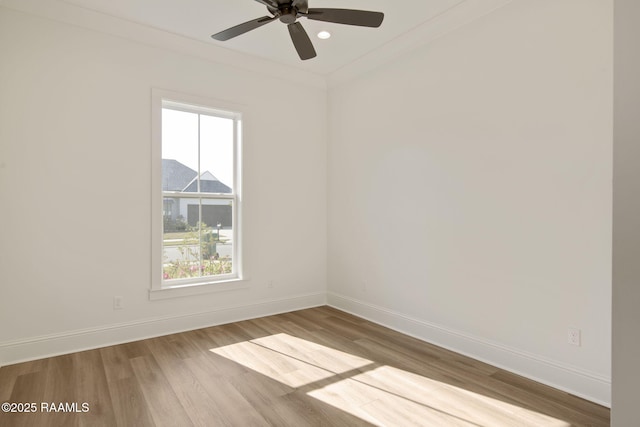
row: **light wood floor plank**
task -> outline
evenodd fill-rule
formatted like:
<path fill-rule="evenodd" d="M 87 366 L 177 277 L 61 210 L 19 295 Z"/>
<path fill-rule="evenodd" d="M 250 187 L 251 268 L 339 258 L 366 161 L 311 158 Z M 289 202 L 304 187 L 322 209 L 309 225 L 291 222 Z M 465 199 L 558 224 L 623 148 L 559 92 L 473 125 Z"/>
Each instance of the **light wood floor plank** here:
<path fill-rule="evenodd" d="M 610 411 L 606 408 L 481 362 L 421 341 L 332 308 L 324 306 L 192 331 L 0 368 L 0 401 L 5 402 L 89 402 L 89 413 L 64 413 L 0 414 L 0 426 L 137 426 L 144 427 L 167 426 L 384 426 L 558 427 L 581 426 L 603 427 L 610 425 Z"/>
<path fill-rule="evenodd" d="M 5 413 L 4 411 L 0 413 L 0 425 L 5 426 L 14 426 L 16 427 L 38 425 L 44 425 L 46 420 L 40 412 L 40 402 L 44 401 L 44 384 L 46 384 L 46 370 L 24 373 L 18 376 L 15 380 L 11 394 L 6 401 L 14 403 L 36 403 L 37 407 L 36 412 L 22 413 Z"/>
<path fill-rule="evenodd" d="M 228 376 L 220 374 L 219 370 L 213 358 L 206 356 L 200 356 L 183 361 L 187 367 L 200 382 L 211 398 L 208 404 L 213 406 L 216 411 L 222 414 L 222 420 L 229 425 L 255 426 L 257 427 L 269 425 L 261 414 L 242 395 L 231 383 Z M 233 411 L 228 410 L 233 407 Z"/>
<path fill-rule="evenodd" d="M 150 410 L 151 409 L 146 403 L 144 395 L 136 378 L 132 376 L 125 378 L 116 380 L 109 382 L 109 386 L 115 417 L 116 425 L 120 427 L 134 426 L 139 427 L 151 427 L 155 426 Z"/>
<path fill-rule="evenodd" d="M 227 419 L 224 415 L 224 409 L 210 403 L 213 399 L 199 381 L 207 381 L 206 377 L 199 380 L 187 366 L 181 356 L 185 354 L 186 346 L 176 345 L 182 340 L 157 338 L 159 339 L 148 340 L 148 344 L 159 366 L 175 393 L 181 405 L 185 410 L 192 423 L 196 426 L 206 427 L 211 425 L 211 420 L 219 420 L 219 425 L 231 425 L 231 422 L 221 422 Z"/>
<path fill-rule="evenodd" d="M 193 425 L 185 409 L 180 403 L 173 389 L 153 356 L 141 356 L 130 360 L 135 376 L 138 381 L 151 415 L 156 426 L 160 427 L 183 426 L 188 427 Z"/>
<path fill-rule="evenodd" d="M 110 427 L 116 424 L 111 398 L 100 350 L 92 350 L 72 354 L 75 370 L 79 374 L 74 377 L 75 381 L 72 386 L 73 394 L 71 401 L 81 408 L 85 402 L 88 406 L 88 411 L 78 415 L 79 425 L 90 427 Z"/>

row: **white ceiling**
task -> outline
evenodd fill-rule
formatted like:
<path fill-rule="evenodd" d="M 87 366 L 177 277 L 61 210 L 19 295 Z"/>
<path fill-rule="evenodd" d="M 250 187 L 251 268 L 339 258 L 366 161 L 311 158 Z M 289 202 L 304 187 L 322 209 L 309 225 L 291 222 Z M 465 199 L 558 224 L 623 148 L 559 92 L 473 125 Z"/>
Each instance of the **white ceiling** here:
<path fill-rule="evenodd" d="M 309 7 L 329 7 L 380 11 L 386 15 L 380 28 L 365 28 L 300 19 L 312 40 L 319 56 L 303 62 L 299 59 L 290 39 L 286 26 L 279 22 L 274 22 L 225 42 L 214 41 L 210 36 L 229 27 L 269 14 L 265 6 L 253 0 L 65 0 L 63 2 L 132 22 L 206 43 L 327 76 L 350 64 L 367 58 L 379 51 L 393 52 L 397 44 L 398 50 L 407 45 L 407 35 L 429 32 L 431 26 L 441 34 L 509 2 L 504 0 L 408 0 L 396 1 L 374 0 L 309 0 Z M 315 35 L 322 30 L 329 30 L 333 36 L 327 40 L 320 40 Z M 450 24 L 444 24 L 449 18 Z"/>

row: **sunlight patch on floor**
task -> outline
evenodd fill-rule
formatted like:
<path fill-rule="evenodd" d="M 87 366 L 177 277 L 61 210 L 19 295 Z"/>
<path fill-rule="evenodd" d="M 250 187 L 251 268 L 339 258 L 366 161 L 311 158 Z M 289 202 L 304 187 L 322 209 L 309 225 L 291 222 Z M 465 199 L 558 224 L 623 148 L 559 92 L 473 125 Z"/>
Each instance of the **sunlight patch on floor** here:
<path fill-rule="evenodd" d="M 297 388 L 329 378 L 342 373 L 374 363 L 368 360 L 324 346 L 323 346 L 282 333 L 212 349 L 209 350 L 212 352 L 241 364 L 255 371 L 292 387 Z"/>
<path fill-rule="evenodd" d="M 571 426 L 567 422 L 467 390 L 396 368 L 384 365 L 307 393 L 326 403 L 376 424 L 388 425 L 399 419 L 403 420 L 403 425 L 507 426 L 564 427 Z M 352 409 L 357 407 L 357 413 Z"/>
<path fill-rule="evenodd" d="M 210 351 L 240 364 L 272 379 L 299 390 L 325 403 L 376 425 L 396 425 L 401 420 L 402 425 L 507 426 L 564 427 L 571 426 L 567 422 L 459 387 L 387 365 L 382 365 L 367 359 L 286 334 L 282 333 L 212 349 Z"/>

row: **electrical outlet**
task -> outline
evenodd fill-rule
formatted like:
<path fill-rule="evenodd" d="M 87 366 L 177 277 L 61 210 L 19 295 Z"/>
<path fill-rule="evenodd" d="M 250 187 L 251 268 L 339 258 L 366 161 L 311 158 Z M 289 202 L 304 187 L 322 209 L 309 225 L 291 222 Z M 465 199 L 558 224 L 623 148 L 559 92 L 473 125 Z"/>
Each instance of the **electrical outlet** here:
<path fill-rule="evenodd" d="M 567 336 L 568 344 L 579 346 L 581 345 L 581 332 L 579 329 L 573 328 L 569 328 L 567 332 Z"/>
<path fill-rule="evenodd" d="M 267 286 L 270 289 L 272 289 L 274 286 L 273 280 L 269 280 Z"/>
<path fill-rule="evenodd" d="M 121 296 L 114 296 L 113 303 L 113 309 L 116 310 L 121 310 L 124 308 L 123 305 L 123 297 Z"/>

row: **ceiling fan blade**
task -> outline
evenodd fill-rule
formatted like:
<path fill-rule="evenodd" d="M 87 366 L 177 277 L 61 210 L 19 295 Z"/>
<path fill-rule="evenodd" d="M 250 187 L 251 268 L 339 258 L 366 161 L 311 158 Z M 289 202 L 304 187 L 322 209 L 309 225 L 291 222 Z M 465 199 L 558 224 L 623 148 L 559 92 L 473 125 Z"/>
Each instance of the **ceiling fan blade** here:
<path fill-rule="evenodd" d="M 314 20 L 366 27 L 379 27 L 384 19 L 384 14 L 380 12 L 367 11 L 347 9 L 319 8 L 310 8 L 305 16 L 309 19 Z"/>
<path fill-rule="evenodd" d="M 272 7 L 273 8 L 278 9 L 278 2 L 275 0 L 254 0 L 268 7 Z"/>
<path fill-rule="evenodd" d="M 220 41 L 225 41 L 243 34 L 247 32 L 260 27 L 277 19 L 276 17 L 265 16 L 260 18 L 249 21 L 227 29 L 211 36 L 214 39 Z"/>
<path fill-rule="evenodd" d="M 308 35 L 302 26 L 299 22 L 296 22 L 288 25 L 288 29 L 292 40 L 297 52 L 298 52 L 300 59 L 305 60 L 310 59 L 316 56 L 316 53 L 312 43 Z"/>

